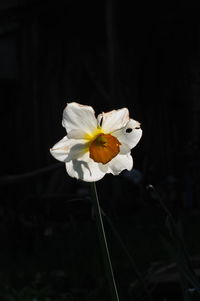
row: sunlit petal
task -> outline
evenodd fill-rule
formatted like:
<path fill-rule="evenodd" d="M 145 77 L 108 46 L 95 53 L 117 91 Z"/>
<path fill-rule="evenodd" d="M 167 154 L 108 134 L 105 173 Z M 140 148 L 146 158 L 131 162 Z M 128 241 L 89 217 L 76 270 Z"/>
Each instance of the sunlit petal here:
<path fill-rule="evenodd" d="M 62 139 L 51 148 L 50 151 L 53 157 L 62 162 L 67 162 L 74 159 L 79 159 L 83 157 L 87 151 L 87 145 L 84 140 L 80 140 L 70 139 L 66 136 Z"/>
<path fill-rule="evenodd" d="M 126 170 L 124 169 L 131 170 L 133 167 L 133 160 L 131 154 L 129 154 L 123 155 L 119 154 L 114 158 L 107 164 L 108 166 L 108 172 L 112 173 L 114 175 L 118 175 L 121 171 Z"/>
<path fill-rule="evenodd" d="M 99 180 L 103 178 L 106 173 L 105 170 L 105 168 L 103 169 L 100 164 L 95 162 L 92 159 L 88 162 L 87 162 L 83 160 L 72 160 L 66 163 L 65 164 L 67 172 L 70 176 L 87 182 L 94 182 Z"/>
<path fill-rule="evenodd" d="M 122 108 L 124 109 L 115 110 L 105 113 L 100 114 L 97 118 L 98 124 L 99 126 L 100 124 L 105 132 L 106 133 L 112 133 L 112 132 L 117 130 L 120 129 L 126 125 L 129 120 L 129 112 L 127 108 Z"/>
<path fill-rule="evenodd" d="M 72 103 L 68 103 L 63 113 L 63 119 L 62 123 L 65 128 L 66 128 L 67 132 L 67 133 L 71 131 L 78 131 L 82 132 L 82 138 L 80 134 L 78 139 L 83 138 L 83 136 L 86 132 L 88 134 L 93 132 L 96 128 L 97 126 L 97 122 L 93 108 L 90 106 L 83 105 L 73 102 Z"/>
<path fill-rule="evenodd" d="M 139 141 L 140 140 L 142 135 L 142 131 L 140 127 L 140 123 L 132 119 L 130 119 L 128 123 L 127 123 L 125 127 L 112 133 L 112 135 L 116 137 L 121 143 L 123 145 L 127 146 L 131 149 L 136 146 Z"/>

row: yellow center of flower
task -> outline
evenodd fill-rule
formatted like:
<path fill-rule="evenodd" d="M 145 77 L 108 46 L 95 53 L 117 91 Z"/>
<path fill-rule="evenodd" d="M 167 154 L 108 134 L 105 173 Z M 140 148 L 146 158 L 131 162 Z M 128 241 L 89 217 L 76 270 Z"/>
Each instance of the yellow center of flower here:
<path fill-rule="evenodd" d="M 111 160 L 118 154 L 120 150 L 119 147 L 121 144 L 116 137 L 115 137 L 110 134 L 107 134 L 99 133 L 92 142 L 89 147 L 90 158 L 91 158 L 96 162 L 102 163 L 105 164 L 109 162 Z"/>

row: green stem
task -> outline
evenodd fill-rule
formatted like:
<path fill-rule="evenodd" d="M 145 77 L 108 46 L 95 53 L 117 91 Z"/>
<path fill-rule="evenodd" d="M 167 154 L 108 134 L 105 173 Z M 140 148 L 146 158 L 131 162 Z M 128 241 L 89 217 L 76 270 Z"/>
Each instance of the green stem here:
<path fill-rule="evenodd" d="M 91 185 L 92 198 L 93 200 L 95 213 L 97 225 L 99 233 L 101 246 L 102 250 L 105 267 L 107 279 L 109 284 L 112 301 L 119 301 L 119 298 L 116 284 L 113 271 L 107 242 L 103 223 L 102 219 L 101 210 L 99 203 L 95 182 L 94 181 Z"/>
<path fill-rule="evenodd" d="M 153 299 L 150 292 L 147 287 L 147 285 L 141 274 L 138 269 L 136 264 L 133 258 L 130 254 L 126 246 L 122 240 L 120 235 L 116 229 L 113 223 L 109 217 L 102 211 L 103 216 L 105 217 L 113 232 L 116 238 L 121 246 L 122 249 L 127 256 L 131 264 L 136 275 L 138 279 L 138 280 L 143 288 L 149 300 L 149 301 L 153 301 Z"/>

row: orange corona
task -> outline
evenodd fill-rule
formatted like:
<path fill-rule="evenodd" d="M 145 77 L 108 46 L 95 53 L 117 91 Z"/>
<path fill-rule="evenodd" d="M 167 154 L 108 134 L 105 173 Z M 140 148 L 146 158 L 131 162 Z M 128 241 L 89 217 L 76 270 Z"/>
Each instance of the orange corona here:
<path fill-rule="evenodd" d="M 89 148 L 90 157 L 96 162 L 105 164 L 109 162 L 111 160 L 119 153 L 121 144 L 116 137 L 115 137 L 110 134 L 106 134 L 100 133 L 102 134 L 97 135 L 90 145 Z"/>

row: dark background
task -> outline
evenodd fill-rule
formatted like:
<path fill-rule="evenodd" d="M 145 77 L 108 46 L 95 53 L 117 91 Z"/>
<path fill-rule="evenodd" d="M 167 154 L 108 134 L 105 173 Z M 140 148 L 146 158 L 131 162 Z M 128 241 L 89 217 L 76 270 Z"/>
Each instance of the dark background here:
<path fill-rule="evenodd" d="M 131 173 L 124 172 L 118 177 L 107 175 L 97 184 L 102 206 L 107 213 L 116 223 L 120 232 L 135 255 L 141 269 L 146 270 L 153 262 L 166 258 L 160 243 L 157 243 L 156 229 L 164 224 L 164 214 L 148 194 L 146 188 L 148 184 L 154 184 L 177 219 L 182 214 L 190 226 L 196 225 L 191 230 L 194 236 L 188 235 L 188 241 L 194 255 L 199 253 L 198 232 L 199 194 L 199 163 L 200 71 L 200 9 L 161 9 L 157 10 L 132 7 L 126 3 L 109 0 L 96 2 L 80 1 L 58 1 L 54 3 L 43 1 L 8 1 L 0 2 L 0 97 L 1 101 L 0 120 L 1 137 L 0 178 L 1 191 L 0 208 L 0 253 L 2 290 L 7 286 L 16 290 L 31 286 L 37 280 L 43 288 L 48 284 L 49 292 L 53 287 L 57 294 L 67 292 L 74 296 L 84 296 L 97 290 L 97 296 L 102 294 L 102 275 L 97 235 L 91 208 L 88 184 L 69 178 L 64 169 L 64 165 L 57 162 L 49 155 L 49 149 L 66 134 L 61 125 L 62 112 L 67 102 L 75 101 L 83 104 L 92 105 L 97 113 L 125 107 L 129 108 L 131 117 L 141 122 L 144 136 L 133 152 L 135 170 Z M 112 254 L 120 288 L 129 287 L 133 277 L 108 229 L 111 241 Z M 145 249 L 151 245 L 151 251 L 146 254 Z"/>

